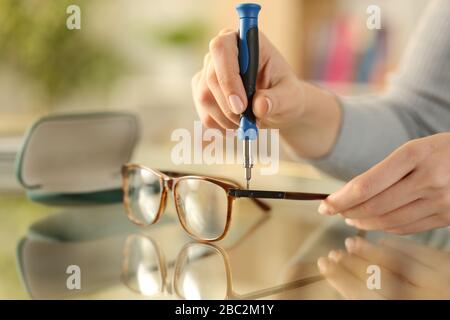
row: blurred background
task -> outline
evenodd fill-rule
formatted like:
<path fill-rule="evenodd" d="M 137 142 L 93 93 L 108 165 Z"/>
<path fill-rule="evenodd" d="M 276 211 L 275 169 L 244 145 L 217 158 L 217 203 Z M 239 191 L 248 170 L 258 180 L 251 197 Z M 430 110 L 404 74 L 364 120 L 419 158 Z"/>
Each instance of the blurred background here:
<path fill-rule="evenodd" d="M 8 165 L 26 128 L 38 118 L 49 113 L 72 111 L 124 110 L 138 113 L 143 120 L 144 140 L 153 143 L 169 143 L 171 129 L 181 127 L 191 128 L 196 117 L 191 96 L 190 78 L 200 68 L 210 38 L 223 28 L 237 28 L 237 19 L 234 7 L 238 1 L 219 0 L 215 1 L 199 0 L 190 1 L 172 0 L 134 0 L 132 5 L 126 0 L 0 0 L 0 159 L 7 168 L 0 167 L 0 173 L 11 170 Z M 323 84 L 340 93 L 349 94 L 372 92 L 382 89 L 387 74 L 395 68 L 410 34 L 426 4 L 426 0 L 376 0 L 283 0 L 279 1 L 259 1 L 263 8 L 260 17 L 260 27 L 274 43 L 302 78 Z M 368 30 L 366 26 L 367 7 L 374 4 L 381 8 L 382 30 Z M 81 30 L 66 29 L 67 6 L 76 3 L 81 9 Z M 2 185 L 12 183 L 5 176 Z"/>
<path fill-rule="evenodd" d="M 196 116 L 191 95 L 190 79 L 200 67 L 210 39 L 223 28 L 237 28 L 236 1 L 222 0 L 132 0 L 0 0 L 0 222 L 5 228 L 0 235 L 0 243 L 4 243 L 13 234 L 23 234 L 30 219 L 41 217 L 46 211 L 39 208 L 23 211 L 25 206 L 34 206 L 24 202 L 24 197 L 13 175 L 14 159 L 25 130 L 41 116 L 59 112 L 111 111 L 127 111 L 137 113 L 142 121 L 143 134 L 141 141 L 155 145 L 169 145 L 171 130 L 181 127 L 192 128 Z M 301 78 L 316 82 L 342 94 L 362 94 L 382 90 L 388 76 L 397 66 L 404 48 L 428 1 L 424 0 L 284 0 L 278 1 L 260 0 L 262 11 L 260 15 L 260 28 L 271 39 Z M 76 3 L 81 9 L 81 30 L 66 29 L 67 7 Z M 369 5 L 378 5 L 381 9 L 381 30 L 368 30 L 366 26 L 367 15 L 366 10 Z M 4 256 L 4 249 L 0 246 L 0 273 L 13 274 L 14 270 Z M 15 280 L 10 284 L 3 282 L 0 288 L 0 298 L 7 292 L 17 290 Z"/>

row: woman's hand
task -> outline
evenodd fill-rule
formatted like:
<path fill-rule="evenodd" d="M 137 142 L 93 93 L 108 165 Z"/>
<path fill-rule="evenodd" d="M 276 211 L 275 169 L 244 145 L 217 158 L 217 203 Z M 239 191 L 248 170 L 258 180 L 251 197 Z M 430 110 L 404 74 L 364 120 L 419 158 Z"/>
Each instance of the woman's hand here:
<path fill-rule="evenodd" d="M 209 52 L 205 55 L 203 68 L 192 78 L 193 95 L 197 111 L 204 125 L 208 127 L 219 128 L 236 128 L 239 123 L 239 116 L 245 109 L 248 102 L 239 72 L 237 38 L 237 32 L 229 30 L 223 30 L 209 42 Z M 259 54 L 259 69 L 257 79 L 257 90 L 254 97 L 253 111 L 260 122 L 264 122 L 268 126 L 275 126 L 282 125 L 300 116 L 303 111 L 301 104 L 301 91 L 300 84 L 291 68 L 267 38 L 260 31 L 259 38 L 260 49 Z"/>
<path fill-rule="evenodd" d="M 450 133 L 443 133 L 411 141 L 400 147 L 384 160 L 379 163 L 365 173 L 358 176 L 346 184 L 343 188 L 332 194 L 322 202 L 319 208 L 319 213 L 332 215 L 339 213 L 346 218 L 347 224 L 365 230 L 382 230 L 398 234 L 409 234 L 450 225 Z"/>
<path fill-rule="evenodd" d="M 253 100 L 253 110 L 259 127 L 277 128 L 284 139 L 300 156 L 311 158 L 323 156 L 329 151 L 334 143 L 340 124 L 340 110 L 334 96 L 319 88 L 298 79 L 292 69 L 277 50 L 260 31 L 259 36 L 259 69 L 257 77 L 256 90 Z M 209 51 L 204 58 L 203 68 L 192 78 L 192 89 L 195 106 L 203 125 L 208 128 L 227 129 L 234 129 L 238 127 L 240 114 L 246 109 L 248 103 L 244 87 L 239 73 L 237 35 L 236 31 L 224 30 L 209 42 Z"/>
<path fill-rule="evenodd" d="M 374 245 L 359 237 L 347 239 L 345 243 L 347 251 L 330 251 L 327 257 L 323 257 L 318 260 L 319 270 L 326 278 L 329 283 L 347 299 L 450 299 L 450 254 L 446 252 L 424 246 L 404 239 L 392 238 L 382 240 L 379 245 Z M 369 265 L 377 265 L 380 269 L 381 289 L 368 290 L 367 280 L 370 275 L 366 272 Z"/>

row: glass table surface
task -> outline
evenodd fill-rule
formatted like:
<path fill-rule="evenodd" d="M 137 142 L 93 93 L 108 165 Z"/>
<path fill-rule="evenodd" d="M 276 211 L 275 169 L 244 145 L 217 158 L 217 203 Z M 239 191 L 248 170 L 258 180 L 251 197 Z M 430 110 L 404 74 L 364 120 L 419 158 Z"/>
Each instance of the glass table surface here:
<path fill-rule="evenodd" d="M 0 298 L 69 299 L 338 299 L 346 298 L 361 299 L 402 299 L 433 298 L 448 299 L 450 295 L 450 275 L 449 234 L 446 228 L 403 237 L 376 232 L 364 233 L 346 225 L 340 217 L 322 217 L 317 212 L 318 201 L 296 201 L 268 200 L 272 209 L 268 215 L 247 199 L 236 199 L 230 231 L 224 240 L 212 243 L 202 243 L 192 240 L 181 227 L 170 200 L 164 215 L 157 224 L 147 227 L 136 226 L 127 219 L 122 203 L 61 208 L 42 207 L 25 200 L 14 200 L 14 196 L 3 194 L 2 225 L 2 248 L 0 282 L 5 284 Z M 330 251 L 345 250 L 345 238 L 355 237 L 370 253 L 349 261 L 333 274 L 324 277 L 318 270 L 317 258 L 328 255 Z M 306 169 L 296 171 L 298 175 L 279 176 L 270 188 L 286 187 L 291 190 L 332 192 L 339 184 L 319 178 Z M 381 272 L 381 288 L 374 288 L 373 268 Z M 23 218 L 14 232 L 10 229 L 12 224 L 10 213 Z"/>

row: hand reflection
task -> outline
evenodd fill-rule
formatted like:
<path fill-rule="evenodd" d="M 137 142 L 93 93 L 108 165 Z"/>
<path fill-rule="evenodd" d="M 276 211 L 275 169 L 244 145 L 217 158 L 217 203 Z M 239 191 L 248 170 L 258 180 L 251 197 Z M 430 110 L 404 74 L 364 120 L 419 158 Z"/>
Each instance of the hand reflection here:
<path fill-rule="evenodd" d="M 330 251 L 327 257 L 323 257 L 318 260 L 318 265 L 321 272 L 326 278 L 330 285 L 334 287 L 344 298 L 351 299 L 450 299 L 450 253 L 417 244 L 413 241 L 397 238 L 382 239 L 379 244 L 375 245 L 359 237 L 354 237 L 345 240 L 346 250 Z M 366 284 L 369 275 L 366 271 L 369 265 L 378 265 L 381 270 L 381 289 L 369 290 Z"/>

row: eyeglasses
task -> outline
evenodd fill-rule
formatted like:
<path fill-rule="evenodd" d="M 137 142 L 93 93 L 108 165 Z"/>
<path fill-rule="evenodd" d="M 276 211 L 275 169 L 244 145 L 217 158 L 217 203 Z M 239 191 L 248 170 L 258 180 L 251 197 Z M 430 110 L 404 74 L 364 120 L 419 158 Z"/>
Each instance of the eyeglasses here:
<path fill-rule="evenodd" d="M 239 294 L 234 290 L 230 263 L 227 252 L 222 247 L 204 243 L 187 243 L 181 250 L 175 260 L 167 263 L 156 241 L 149 237 L 137 234 L 133 234 L 128 237 L 125 244 L 123 254 L 124 254 L 121 277 L 124 284 L 133 291 L 147 296 L 151 296 L 164 293 L 173 294 L 182 299 L 258 299 L 301 287 L 323 280 L 322 275 L 316 275 L 288 282 L 269 288 L 243 294 Z M 173 269 L 172 281 L 168 280 L 168 269 Z"/>
<path fill-rule="evenodd" d="M 161 216 L 166 206 L 168 193 L 172 191 L 176 211 L 180 222 L 185 231 L 194 239 L 200 241 L 217 241 L 223 239 L 227 233 L 231 222 L 233 203 L 235 199 L 241 197 L 250 198 L 261 209 L 265 212 L 269 212 L 271 207 L 257 198 L 276 199 L 307 200 L 315 200 L 327 198 L 327 194 L 304 193 L 256 190 L 245 190 L 240 184 L 228 179 L 194 175 L 177 172 L 160 171 L 136 164 L 125 164 L 122 168 L 124 203 L 126 212 L 130 220 L 139 225 L 145 226 L 155 224 Z"/>

